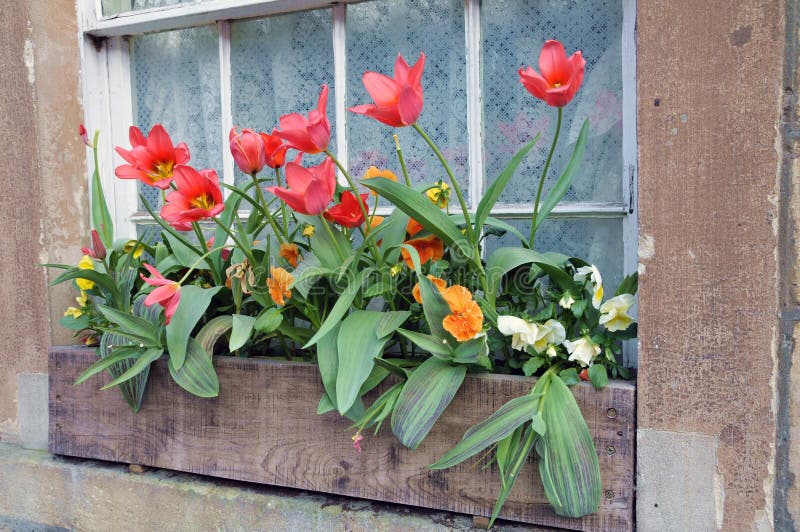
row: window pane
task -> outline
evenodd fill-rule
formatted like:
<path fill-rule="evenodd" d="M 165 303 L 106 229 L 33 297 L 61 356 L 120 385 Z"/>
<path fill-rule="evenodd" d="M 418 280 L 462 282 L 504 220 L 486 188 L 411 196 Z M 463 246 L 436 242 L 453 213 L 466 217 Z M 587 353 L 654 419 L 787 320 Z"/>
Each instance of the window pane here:
<path fill-rule="evenodd" d="M 511 157 L 523 144 L 541 132 L 542 139 L 505 190 L 501 201 L 511 203 L 532 203 L 535 195 L 534 175 L 537 181 L 555 131 L 556 110 L 530 95 L 519 82 L 518 68 L 529 65 L 538 71 L 539 51 L 546 40 L 555 38 L 563 43 L 568 55 L 580 49 L 587 63 L 583 85 L 573 101 L 564 108 L 564 119 L 555 158 L 549 172 L 549 185 L 556 179 L 568 160 L 584 119 L 590 119 L 590 133 L 581 167 L 564 200 L 571 201 L 620 201 L 622 194 L 622 91 L 621 44 L 623 7 L 621 0 L 538 0 L 534 2 L 515 0 L 483 0 L 482 5 L 484 137 L 487 157 L 486 176 L 490 184 L 500 173 Z"/>
<path fill-rule="evenodd" d="M 535 250 L 541 252 L 553 251 L 583 259 L 597 266 L 603 278 L 606 297 L 613 295 L 623 276 L 623 243 L 621 238 L 622 224 L 621 218 L 547 218 L 537 231 Z M 487 237 L 486 250 L 487 258 L 496 249 L 503 247 L 512 247 L 521 245 L 519 239 L 511 234 L 506 234 L 500 237 Z M 530 219 L 523 220 L 505 220 L 520 231 L 527 238 L 530 228 Z"/>
<path fill-rule="evenodd" d="M 351 5 L 347 7 L 347 73 L 348 81 L 347 106 L 372 102 L 360 80 L 366 70 L 391 75 L 398 52 L 412 65 L 422 51 L 427 55 L 422 81 L 425 103 L 419 122 L 436 141 L 451 165 L 466 195 L 468 191 L 467 179 L 466 90 L 463 0 L 390 0 Z M 393 129 L 367 117 L 351 114 L 348 118 L 349 162 L 355 175 L 360 176 L 371 165 L 390 168 L 402 179 L 392 140 Z M 429 148 L 410 127 L 398 131 L 409 173 L 414 183 L 430 183 L 447 177 L 439 162 Z"/>
<path fill-rule="evenodd" d="M 201 27 L 140 36 L 131 39 L 131 65 L 133 114 L 136 125 L 146 134 L 154 124 L 162 123 L 174 143 L 185 142 L 189 147 L 191 158 L 189 164 L 197 169 L 212 168 L 221 174 L 222 166 L 218 40 L 216 27 Z M 160 204 L 160 191 L 140 183 L 140 190 L 154 207 Z"/>
<path fill-rule="evenodd" d="M 295 13 L 261 19 L 236 22 L 231 24 L 232 114 L 234 125 L 269 133 L 277 126 L 280 115 L 296 112 L 303 114 L 316 107 L 322 84 L 328 84 L 330 91 L 328 101 L 328 116 L 332 126 L 332 138 L 335 138 L 334 125 L 335 109 L 331 11 L 326 9 Z M 236 169 L 236 181 L 250 179 Z M 306 158 L 310 163 L 319 159 L 312 156 Z"/>
<path fill-rule="evenodd" d="M 194 3 L 207 1 L 209 0 L 102 0 L 102 7 L 103 15 L 106 16 L 128 11 L 133 11 L 158 7 L 163 7 L 188 3 Z"/>

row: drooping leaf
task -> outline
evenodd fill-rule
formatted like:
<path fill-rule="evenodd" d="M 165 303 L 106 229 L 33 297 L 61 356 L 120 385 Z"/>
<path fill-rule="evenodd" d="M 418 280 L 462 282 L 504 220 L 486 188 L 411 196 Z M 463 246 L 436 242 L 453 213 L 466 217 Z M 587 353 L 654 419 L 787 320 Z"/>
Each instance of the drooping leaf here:
<path fill-rule="evenodd" d="M 588 374 L 591 381 L 594 387 L 598 389 L 601 389 L 608 385 L 608 378 L 605 366 L 601 364 L 595 364 L 588 369 Z"/>
<path fill-rule="evenodd" d="M 76 386 L 84 382 L 91 377 L 116 364 L 121 361 L 138 358 L 141 353 L 137 347 L 131 346 L 125 346 L 115 349 L 114 354 L 104 358 L 102 358 L 93 364 L 76 379 L 73 385 Z"/>
<path fill-rule="evenodd" d="M 307 253 L 292 273 L 294 279 L 290 285 L 290 289 L 297 290 L 300 295 L 307 297 L 310 289 L 317 281 L 320 277 L 333 274 L 335 269 L 320 266 L 320 262 L 313 253 Z"/>
<path fill-rule="evenodd" d="M 486 265 L 487 285 L 487 290 L 486 297 L 490 304 L 494 306 L 502 277 L 510 271 L 522 265 L 537 262 L 548 262 L 544 255 L 533 250 L 516 247 L 506 247 L 495 250 L 488 259 Z"/>
<path fill-rule="evenodd" d="M 435 463 L 428 467 L 432 469 L 443 469 L 451 467 L 471 457 L 499 441 L 509 436 L 518 427 L 531 420 L 539 403 L 539 395 L 528 394 L 524 396 L 515 398 L 507 402 L 487 418 L 466 431 L 461 441 Z"/>
<path fill-rule="evenodd" d="M 182 366 L 186 356 L 188 339 L 197 323 L 206 311 L 213 297 L 221 287 L 205 289 L 192 285 L 181 287 L 179 304 L 169 323 L 166 327 L 167 346 L 173 367 L 178 371 Z"/>
<path fill-rule="evenodd" d="M 398 329 L 398 333 L 411 341 L 421 349 L 435 356 L 449 360 L 455 355 L 454 350 L 445 342 L 433 336 L 413 331 L 402 329 Z"/>
<path fill-rule="evenodd" d="M 535 138 L 523 146 L 512 158 L 506 167 L 490 186 L 486 190 L 477 207 L 475 217 L 475 226 L 478 231 L 482 230 L 483 226 L 491 211 L 497 201 L 518 167 L 541 137 L 541 133 L 538 133 Z"/>
<path fill-rule="evenodd" d="M 339 267 L 346 257 L 353 253 L 350 241 L 339 229 L 329 224 L 319 216 L 313 216 L 303 215 L 296 212 L 294 214 L 299 222 L 312 225 L 315 229 L 314 236 L 311 240 L 311 249 L 313 253 L 318 259 L 321 265 L 327 268 L 335 269 Z"/>
<path fill-rule="evenodd" d="M 389 338 L 388 336 L 378 337 L 377 332 L 378 326 L 384 317 L 384 312 L 358 310 L 354 312 L 342 321 L 337 339 L 338 363 L 336 386 L 336 400 L 337 408 L 342 415 L 349 410 L 358 396 L 359 391 L 362 385 L 371 373 L 374 363 L 374 358 L 380 356 Z"/>
<path fill-rule="evenodd" d="M 232 324 L 231 335 L 229 341 L 229 351 L 235 351 L 243 346 L 249 339 L 252 334 L 256 318 L 251 316 L 234 314 L 232 316 Z"/>
<path fill-rule="evenodd" d="M 85 279 L 93 282 L 107 292 L 111 300 L 112 305 L 118 308 L 123 299 L 122 295 L 113 279 L 109 275 L 94 270 L 86 269 L 81 269 L 73 267 L 63 273 L 50 283 L 51 287 L 67 280 L 80 279 Z"/>
<path fill-rule="evenodd" d="M 560 267 L 549 262 L 539 261 L 535 261 L 534 264 L 543 270 L 550 278 L 554 282 L 563 290 L 568 291 L 574 294 L 579 292 L 579 288 L 571 276 Z"/>
<path fill-rule="evenodd" d="M 443 319 L 451 313 L 449 305 L 430 279 L 418 272 L 418 281 L 420 288 L 420 293 L 423 303 L 423 311 L 431 333 L 441 341 L 446 341 L 450 346 L 458 344 L 455 338 L 443 327 Z"/>
<path fill-rule="evenodd" d="M 541 411 L 547 428 L 546 433 L 537 439 L 536 450 L 540 457 L 539 469 L 546 496 L 557 515 L 575 518 L 595 513 L 599 506 L 601 495 L 601 478 L 598 458 L 593 440 L 579 408 L 572 394 L 562 380 L 557 375 L 549 375 L 550 384 L 542 399 L 543 403 Z"/>
<path fill-rule="evenodd" d="M 168 367 L 173 380 L 185 390 L 194 395 L 205 398 L 218 396 L 219 390 L 219 380 L 213 365 L 212 358 L 193 337 L 188 338 L 185 360 L 181 368 L 176 368 L 171 357 L 169 360 Z"/>
<path fill-rule="evenodd" d="M 383 235 L 379 248 L 381 253 L 384 257 L 384 262 L 388 264 L 393 264 L 399 261 L 400 254 L 400 250 L 398 246 L 402 244 L 405 238 L 406 230 L 409 220 L 409 216 L 399 209 L 395 209 L 390 216 L 383 221 L 381 225 L 387 224 L 387 228 Z"/>
<path fill-rule="evenodd" d="M 437 236 L 452 249 L 458 249 L 466 256 L 476 261 L 470 244 L 450 217 L 438 208 L 423 194 L 407 186 L 382 177 L 378 177 L 361 182 L 367 187 L 389 200 L 397 207 L 419 223 L 427 230 Z"/>
<path fill-rule="evenodd" d="M 449 404 L 462 384 L 467 370 L 466 365 L 453 365 L 434 356 L 423 362 L 410 376 L 399 396 L 392 415 L 391 423 L 393 432 L 403 445 L 414 450 L 420 444 Z"/>
<path fill-rule="evenodd" d="M 378 323 L 375 331 L 377 336 L 382 338 L 391 334 L 398 330 L 398 329 L 408 318 L 412 314 L 408 311 L 388 311 L 383 313 L 381 320 Z"/>
<path fill-rule="evenodd" d="M 546 194 L 542 200 L 536 221 L 537 228 L 541 225 L 555 206 L 559 203 L 566 193 L 569 188 L 576 173 L 580 166 L 583 155 L 585 149 L 589 126 L 588 119 L 586 119 L 581 129 L 570 159 L 563 171 L 561 175 L 550 190 Z"/>
<path fill-rule="evenodd" d="M 324 388 L 335 409 L 336 406 L 336 382 L 338 371 L 338 357 L 337 342 L 339 331 L 341 324 L 337 323 L 330 331 L 317 342 L 317 362 Z"/>
<path fill-rule="evenodd" d="M 101 389 L 105 390 L 118 385 L 134 377 L 149 368 L 150 364 L 159 358 L 163 353 L 163 348 L 150 348 L 142 350 L 132 365 L 123 373 L 121 375 L 102 387 Z"/>
<path fill-rule="evenodd" d="M 104 305 L 100 305 L 96 307 L 103 316 L 111 322 L 116 324 L 129 335 L 140 338 L 149 345 L 160 344 L 157 325 L 146 320 Z"/>
<path fill-rule="evenodd" d="M 215 345 L 218 339 L 232 328 L 232 319 L 231 315 L 221 315 L 212 319 L 205 324 L 196 335 L 196 339 L 206 353 L 213 354 Z"/>

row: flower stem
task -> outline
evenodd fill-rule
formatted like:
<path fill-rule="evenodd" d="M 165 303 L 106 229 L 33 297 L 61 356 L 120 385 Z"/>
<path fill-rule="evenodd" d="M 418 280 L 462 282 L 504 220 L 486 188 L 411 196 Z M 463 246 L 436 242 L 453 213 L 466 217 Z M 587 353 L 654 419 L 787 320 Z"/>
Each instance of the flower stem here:
<path fill-rule="evenodd" d="M 476 246 L 476 242 L 469 212 L 467 205 L 459 185 L 449 165 L 440 150 L 434 142 L 422 128 L 418 123 L 413 123 L 413 127 L 432 149 L 444 168 L 450 180 L 452 186 L 455 191 L 463 213 L 466 224 L 466 231 L 468 239 L 473 246 Z"/>
<path fill-rule="evenodd" d="M 335 248 L 340 260 L 344 261 L 346 257 L 343 254 L 338 244 L 334 234 L 331 227 L 327 221 L 323 216 L 319 216 L 320 220 L 326 231 L 331 239 L 333 247 Z"/>
<path fill-rule="evenodd" d="M 227 227 L 216 217 L 211 217 L 217 224 L 234 242 L 242 251 L 246 256 L 251 265 L 257 264 L 252 254 L 249 249 L 242 245 L 240 241 L 232 231 Z"/>
<path fill-rule="evenodd" d="M 285 202 L 281 201 L 281 215 L 283 224 L 284 234 L 288 241 L 289 237 L 288 222 L 288 217 Z M 276 185 L 279 187 L 283 187 L 280 172 L 280 167 L 276 167 L 275 169 Z"/>
<path fill-rule="evenodd" d="M 408 187 L 412 187 L 412 184 L 410 180 L 401 147 L 399 141 L 398 135 L 394 133 L 393 138 L 394 138 L 396 151 L 401 168 L 404 178 L 405 182 Z"/>
<path fill-rule="evenodd" d="M 256 191 L 258 203 L 264 206 L 264 213 L 277 239 L 280 244 L 284 243 L 281 230 L 277 225 L 267 204 L 264 198 L 263 193 L 259 185 L 257 177 L 255 173 L 251 173 L 251 177 Z"/>
<path fill-rule="evenodd" d="M 539 222 L 538 215 L 540 200 L 544 182 L 551 163 L 552 157 L 554 153 L 558 140 L 562 122 L 563 108 L 558 106 L 557 125 L 556 130 L 542 173 L 540 177 L 535 200 L 534 210 L 532 218 L 530 236 L 528 245 L 530 249 L 534 249 L 534 241 L 537 230 L 537 226 Z"/>

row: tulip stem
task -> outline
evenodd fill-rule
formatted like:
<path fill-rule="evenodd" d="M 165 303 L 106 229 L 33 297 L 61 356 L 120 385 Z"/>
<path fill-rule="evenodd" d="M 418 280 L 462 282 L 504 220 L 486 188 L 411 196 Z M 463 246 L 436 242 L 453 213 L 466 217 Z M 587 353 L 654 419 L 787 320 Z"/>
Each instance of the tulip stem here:
<path fill-rule="evenodd" d="M 281 230 L 276 223 L 266 202 L 264 197 L 255 172 L 250 174 L 255 188 L 259 204 L 264 206 L 264 213 L 280 245 L 284 243 Z"/>
<path fill-rule="evenodd" d="M 408 174 L 407 169 L 401 147 L 397 133 L 393 135 L 396 151 L 401 168 L 404 178 L 405 182 L 408 187 L 412 187 L 412 184 Z"/>
<path fill-rule="evenodd" d="M 468 239 L 473 246 L 477 248 L 477 243 L 473 229 L 472 224 L 467 205 L 458 183 L 449 165 L 441 152 L 435 143 L 427 134 L 418 123 L 414 123 L 412 126 L 426 142 L 431 148 L 440 161 L 448 176 L 459 201 L 466 224 L 466 231 Z"/>
<path fill-rule="evenodd" d="M 281 202 L 281 214 L 284 232 L 284 234 L 288 240 L 289 239 L 288 220 L 288 215 L 285 202 Z M 280 173 L 280 167 L 275 167 L 276 186 L 283 187 L 281 178 Z"/>
<path fill-rule="evenodd" d="M 558 140 L 562 122 L 563 108 L 558 106 L 556 131 L 541 175 L 539 181 L 535 201 L 534 210 L 532 218 L 529 242 L 529 248 L 533 250 L 535 236 L 537 231 L 539 222 L 538 215 L 540 200 L 544 182 L 551 163 L 552 157 L 554 153 Z"/>
<path fill-rule="evenodd" d="M 342 252 L 339 246 L 331 227 L 327 221 L 321 214 L 319 218 L 326 231 L 331 239 L 333 247 L 335 248 L 340 260 L 344 261 L 346 258 Z"/>
<path fill-rule="evenodd" d="M 239 247 L 246 256 L 251 265 L 257 264 L 252 254 L 247 247 L 243 246 L 240 241 L 232 231 L 227 227 L 216 217 L 211 217 L 223 231 L 233 240 L 237 247 Z"/>

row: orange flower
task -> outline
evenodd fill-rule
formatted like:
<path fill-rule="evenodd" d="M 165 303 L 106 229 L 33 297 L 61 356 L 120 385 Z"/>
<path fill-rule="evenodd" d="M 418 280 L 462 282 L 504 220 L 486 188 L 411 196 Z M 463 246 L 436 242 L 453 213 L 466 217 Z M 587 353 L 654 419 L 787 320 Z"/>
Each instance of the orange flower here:
<path fill-rule="evenodd" d="M 363 177 L 364 180 L 370 179 L 378 177 L 383 177 L 391 180 L 397 183 L 398 179 L 397 176 L 391 171 L 387 169 L 380 170 L 375 166 L 370 166 L 365 173 Z M 375 196 L 379 195 L 374 191 L 370 191 L 371 195 Z"/>
<path fill-rule="evenodd" d="M 384 217 L 377 215 L 375 215 L 369 218 L 369 228 L 367 232 L 368 234 L 370 230 L 374 229 L 378 226 L 384 221 Z"/>
<path fill-rule="evenodd" d="M 416 249 L 420 257 L 421 264 L 424 264 L 430 260 L 438 260 L 442 258 L 444 253 L 444 243 L 437 237 L 431 234 L 430 236 L 406 241 L 405 244 L 412 246 Z M 413 268 L 413 263 L 410 255 L 407 250 L 403 248 L 401 252 L 404 261 L 409 268 Z"/>
<path fill-rule="evenodd" d="M 475 338 L 476 335 L 481 332 L 483 324 L 483 315 L 479 306 L 473 299 L 472 295 L 469 290 L 462 286 L 458 285 L 454 285 L 446 289 L 442 294 L 450 308 L 451 314 L 445 317 L 442 323 L 443 327 L 459 341 L 462 342 Z"/>
<path fill-rule="evenodd" d="M 411 236 L 413 236 L 422 230 L 423 230 L 423 226 L 413 219 L 410 219 L 408 223 L 406 228 L 406 232 Z"/>
<path fill-rule="evenodd" d="M 279 267 L 270 267 L 271 277 L 266 280 L 271 298 L 278 306 L 282 306 L 285 304 L 285 300 L 291 298 L 291 292 L 289 287 L 294 280 L 294 278 L 286 269 Z"/>
<path fill-rule="evenodd" d="M 431 275 L 427 275 L 428 279 L 430 279 L 439 291 L 441 293 L 443 293 L 447 286 L 447 282 L 440 278 L 435 277 Z M 414 298 L 418 303 L 422 304 L 421 292 L 419 283 L 416 283 L 412 291 L 412 294 Z"/>
<path fill-rule="evenodd" d="M 299 253 L 299 249 L 297 245 L 292 243 L 281 243 L 280 248 L 279 255 L 286 260 L 293 268 L 297 267 L 299 260 L 303 260 Z"/>

